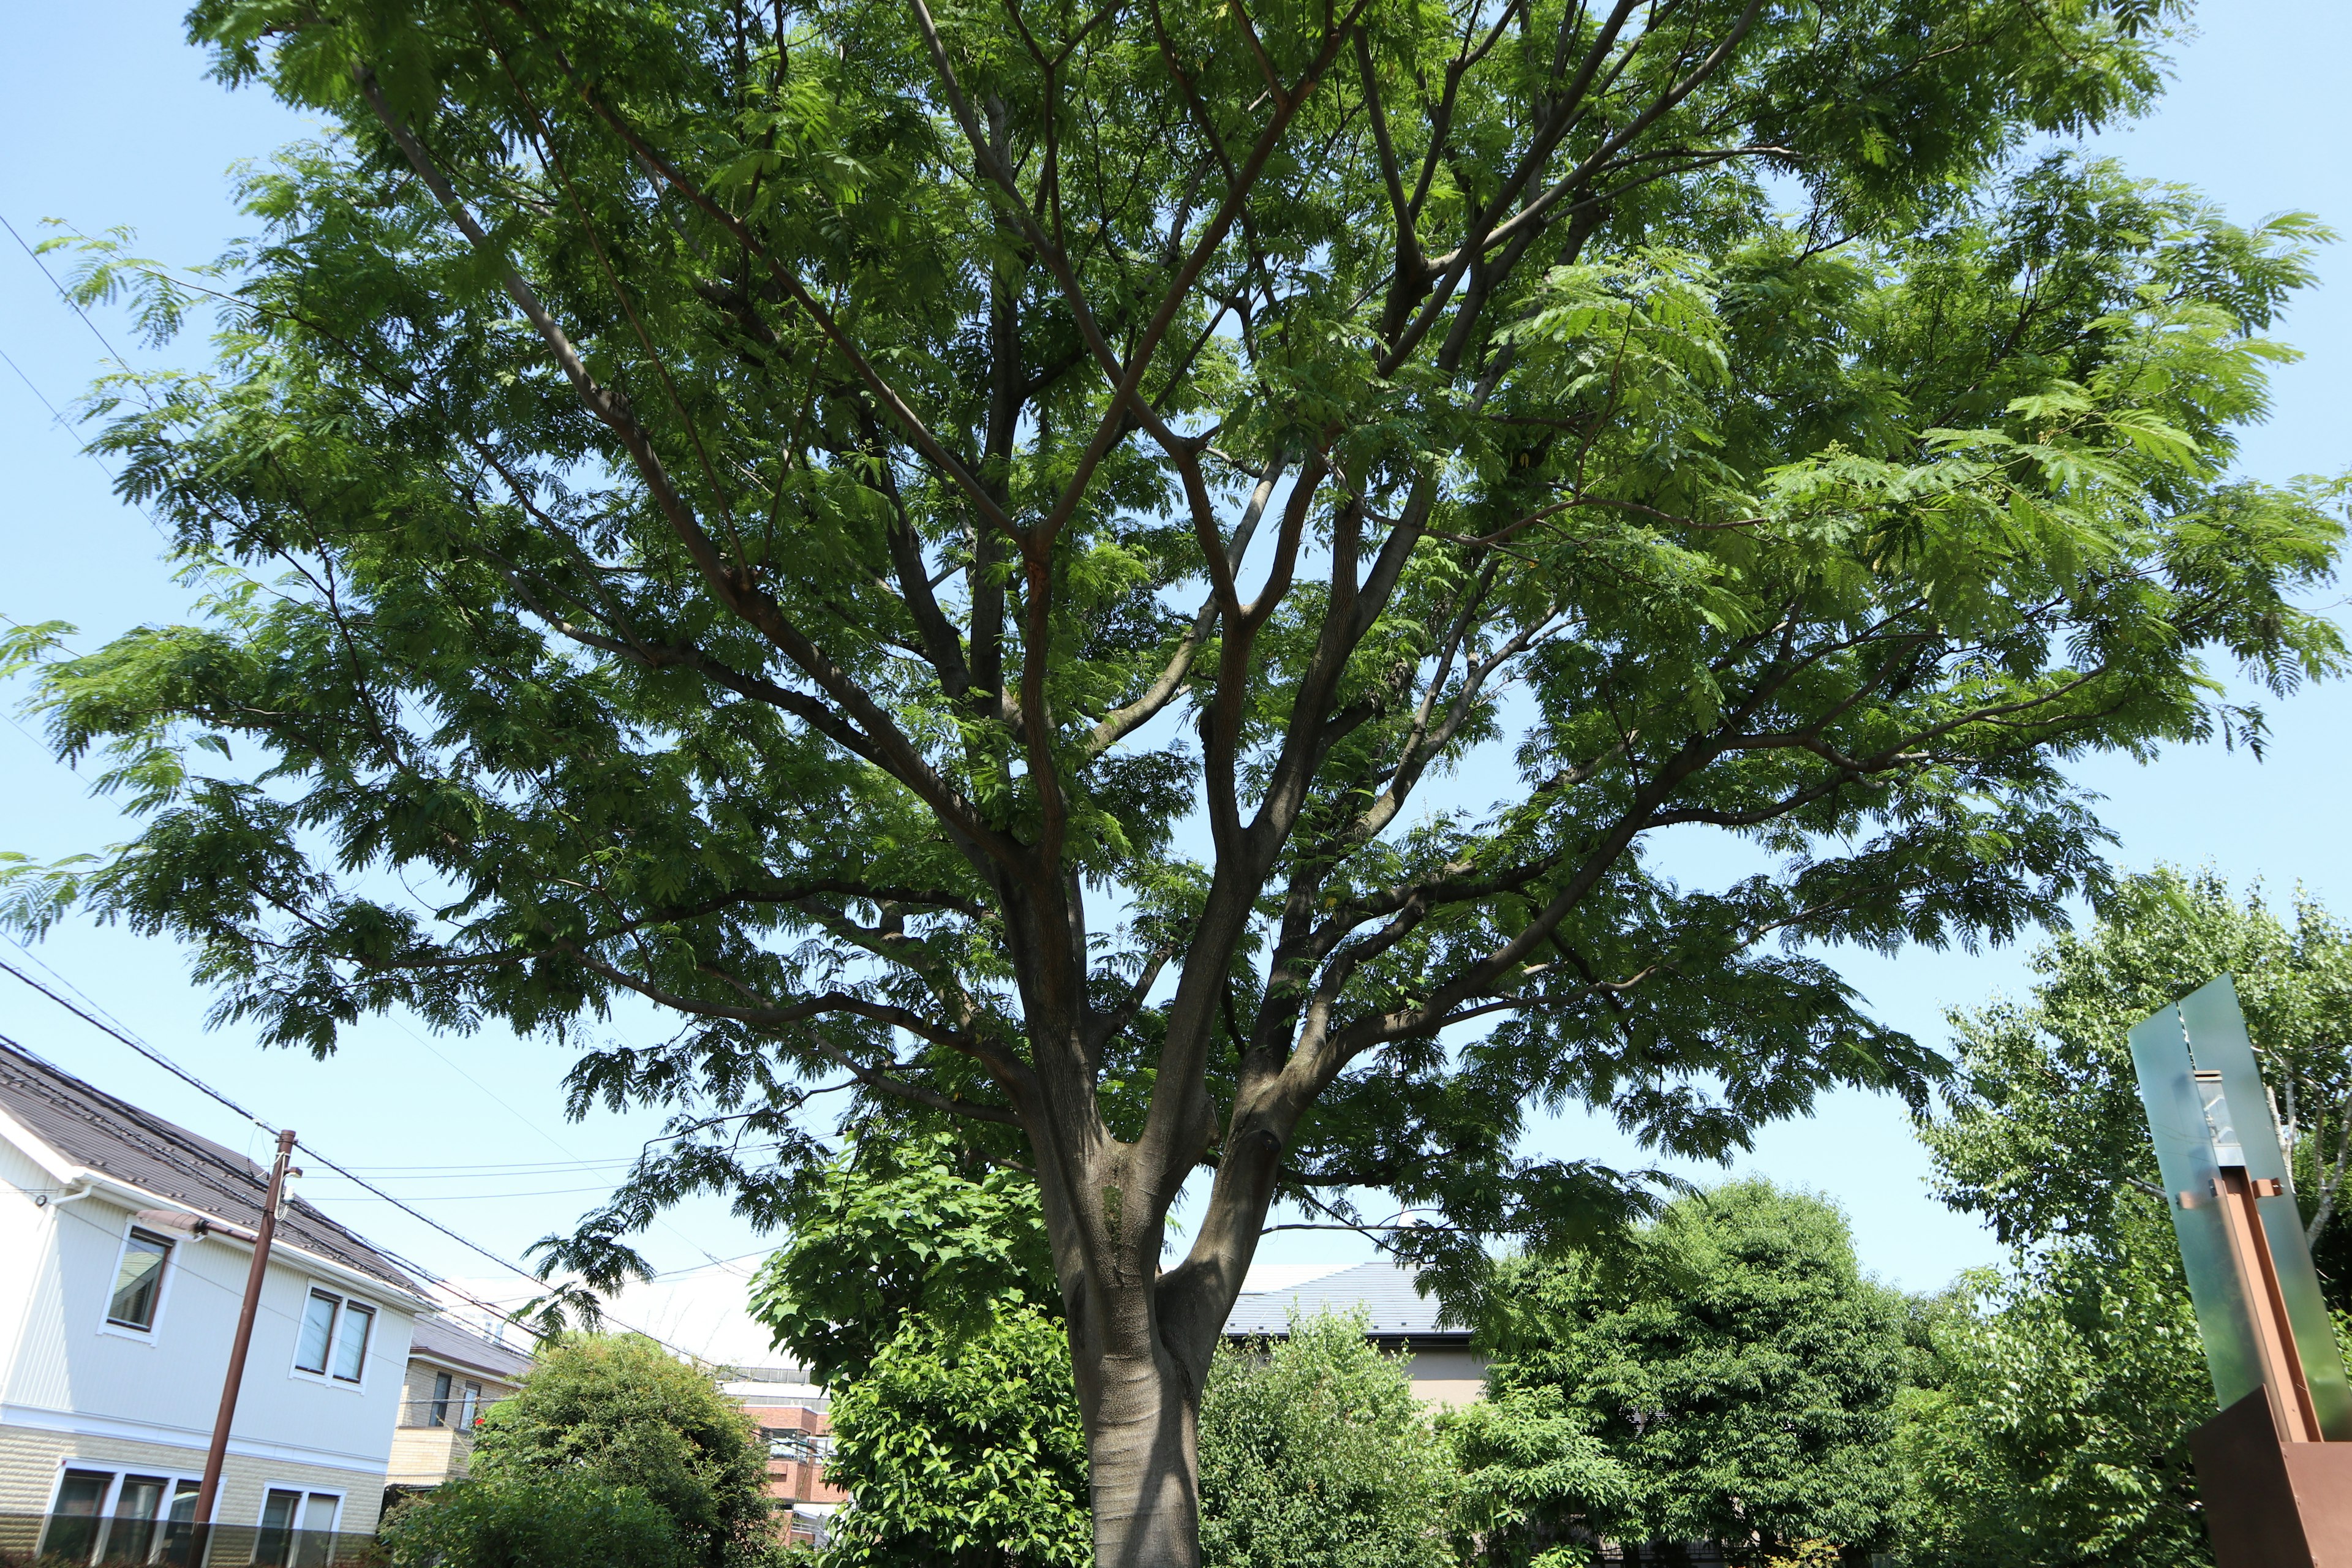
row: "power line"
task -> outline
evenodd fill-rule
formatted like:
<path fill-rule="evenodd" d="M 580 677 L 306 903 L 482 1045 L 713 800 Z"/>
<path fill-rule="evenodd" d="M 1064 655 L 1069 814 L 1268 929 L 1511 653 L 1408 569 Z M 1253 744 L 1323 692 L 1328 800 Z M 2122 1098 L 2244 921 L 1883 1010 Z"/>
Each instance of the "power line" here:
<path fill-rule="evenodd" d="M 101 1020 L 0 957 L 0 968 L 41 994 L 274 1136 L 278 1130 L 129 1032 Z M 348 1171 L 307 1142 L 296 1146 L 332 1172 L 452 1240 L 537 1287 L 548 1283 L 541 1276 L 479 1245 L 400 1199 Z M 431 1282 L 458 1294 L 476 1307 L 506 1317 L 497 1307 L 458 1290 L 432 1270 L 397 1254 L 385 1254 Z M 688 1351 L 615 1319 L 609 1319 L 622 1328 L 638 1333 L 680 1356 L 698 1360 Z M 509 1317 L 528 1332 L 537 1332 Z"/>
<path fill-rule="evenodd" d="M 110 356 L 127 371 L 129 367 L 127 359 L 107 338 L 78 300 L 72 297 L 38 253 L 4 216 L 0 216 L 0 227 L 5 227 L 7 231 L 48 281 L 61 300 L 70 308 Z"/>

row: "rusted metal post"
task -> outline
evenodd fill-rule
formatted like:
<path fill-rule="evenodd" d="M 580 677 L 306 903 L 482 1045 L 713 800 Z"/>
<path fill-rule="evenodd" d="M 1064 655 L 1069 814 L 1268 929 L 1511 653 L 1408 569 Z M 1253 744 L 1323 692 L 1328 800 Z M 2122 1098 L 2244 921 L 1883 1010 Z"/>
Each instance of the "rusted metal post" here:
<path fill-rule="evenodd" d="M 289 1129 L 280 1132 L 261 1215 L 255 1235 L 254 1249 L 237 1325 L 234 1335 L 218 1411 L 195 1505 L 189 1568 L 204 1568 L 226 1450 L 270 1253 L 283 1187 L 297 1134 Z"/>

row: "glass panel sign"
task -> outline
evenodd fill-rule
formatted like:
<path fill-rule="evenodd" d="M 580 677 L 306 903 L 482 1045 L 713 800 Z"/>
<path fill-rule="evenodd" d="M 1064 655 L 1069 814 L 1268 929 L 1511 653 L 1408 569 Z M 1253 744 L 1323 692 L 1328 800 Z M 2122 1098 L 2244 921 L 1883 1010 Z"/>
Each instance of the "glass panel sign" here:
<path fill-rule="evenodd" d="M 2256 1058 L 2231 978 L 2226 974 L 2133 1027 L 2128 1041 L 2217 1398 L 2224 1409 L 2262 1386 L 2249 1302 L 2232 1263 L 2213 1184 L 2221 1163 L 2242 1163 L 2251 1180 L 2278 1182 L 2279 1194 L 2257 1200 L 2265 1236 L 2320 1429 L 2329 1440 L 2352 1440 L 2352 1392 L 2330 1326 Z"/>

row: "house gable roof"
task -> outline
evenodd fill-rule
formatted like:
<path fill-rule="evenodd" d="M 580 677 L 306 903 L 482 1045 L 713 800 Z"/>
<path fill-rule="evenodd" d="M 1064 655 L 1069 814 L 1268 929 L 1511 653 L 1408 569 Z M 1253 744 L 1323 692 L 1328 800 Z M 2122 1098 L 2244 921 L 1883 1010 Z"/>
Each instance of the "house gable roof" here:
<path fill-rule="evenodd" d="M 107 1093 L 18 1048 L 0 1043 L 0 1110 L 69 1163 L 247 1229 L 257 1226 L 267 1193 L 268 1170 L 245 1156 Z M 414 1295 L 422 1293 L 422 1284 L 357 1236 L 298 1197 L 286 1205 L 277 1233 L 285 1242 Z"/>
<path fill-rule="evenodd" d="M 499 1382 L 511 1384 L 519 1383 L 530 1362 L 530 1352 L 495 1342 L 441 1316 L 428 1315 L 417 1318 L 412 1337 L 410 1354 L 477 1372 Z"/>
<path fill-rule="evenodd" d="M 1227 1338 L 1286 1337 L 1291 1312 L 1311 1317 L 1321 1311 L 1344 1312 L 1361 1309 L 1367 1316 L 1367 1336 L 1375 1340 L 1467 1342 L 1468 1330 L 1446 1323 L 1437 1298 L 1422 1296 L 1415 1288 L 1415 1270 L 1384 1259 L 1339 1270 L 1290 1288 L 1239 1296 L 1223 1331 Z"/>

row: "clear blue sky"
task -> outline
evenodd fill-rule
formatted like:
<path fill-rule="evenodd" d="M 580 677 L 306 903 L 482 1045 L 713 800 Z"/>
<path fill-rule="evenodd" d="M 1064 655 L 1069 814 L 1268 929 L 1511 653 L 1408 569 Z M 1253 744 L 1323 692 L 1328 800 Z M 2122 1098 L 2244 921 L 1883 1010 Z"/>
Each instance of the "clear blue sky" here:
<path fill-rule="evenodd" d="M 562 1121 L 554 1086 L 565 1063 L 553 1048 L 497 1034 L 440 1040 L 398 1020 L 367 1025 L 332 1062 L 262 1052 L 236 1029 L 212 1031 L 175 949 L 85 923 L 54 935 L 39 955 L 144 1036 L 256 1110 L 507 1256 L 572 1218 L 656 1128 L 646 1116 Z M 0 68 L 0 111 L 13 155 L 0 165 L 0 213 L 30 238 L 47 216 L 89 231 L 131 225 L 147 253 L 180 262 L 207 259 L 240 231 L 226 171 L 307 132 L 305 122 L 257 95 L 221 90 L 180 38 L 177 6 L 124 0 L 110 5 L 16 6 Z M 2205 35 L 2178 51 L 2178 82 L 2155 117 L 2103 141 L 2137 173 L 2199 185 L 2242 220 L 2299 207 L 2352 231 L 2351 115 L 2341 63 L 2352 55 L 2352 7 L 2273 0 L 2209 7 Z M 2103 763 L 2081 776 L 2106 795 L 2121 867 L 2210 864 L 2284 894 L 2297 883 L 2352 912 L 2352 860 L 2341 827 L 2342 782 L 2352 769 L 2352 691 L 2326 688 L 2276 706 L 2267 761 L 2212 749 L 2177 751 L 2154 768 Z M 184 618 L 186 595 L 168 578 L 150 524 L 112 500 L 106 478 L 10 368 L 0 364 L 0 613 L 19 621 L 65 619 L 81 627 L 80 647 L 142 623 Z M 1939 1286 L 1958 1268 L 1998 1259 L 1990 1238 L 1925 1195 L 1925 1165 L 1896 1103 L 1840 1096 L 1810 1120 L 1770 1129 L 1738 1167 L 1832 1194 L 1851 1214 L 1864 1265 L 1912 1289 Z M 2267 479 L 2352 467 L 2346 421 L 2352 382 L 2352 251 L 2339 246 L 2323 258 L 2324 287 L 2296 302 L 2283 331 L 2308 358 L 2276 377 L 2277 415 L 2246 442 L 2242 468 Z M 0 1030 L 114 1091 L 238 1147 L 264 1148 L 227 1113 L 0 974 Z M 127 836 L 122 819 L 18 728 L 0 725 L 0 847 L 44 858 L 99 847 Z M 1834 955 L 1882 1017 L 1941 1044 L 1943 1009 L 2027 984 L 2022 952 Z M 105 352 L 7 237 L 0 234 L 0 348 L 48 400 L 64 406 L 99 372 Z M 480 1277 L 488 1264 L 340 1181 L 312 1178 L 306 1190 L 361 1229 L 446 1273 Z M 685 1207 L 646 1239 L 646 1252 L 665 1269 L 750 1252 L 759 1240 L 715 1202 Z M 1547 1126 L 1541 1142 L 1562 1153 L 1638 1160 L 1612 1131 L 1573 1120 Z M 1263 1258 L 1302 1261 L 1357 1255 L 1353 1238 L 1289 1234 L 1268 1238 Z M 1695 883 L 1720 875 L 1712 850 L 1694 843 L 1678 872 Z M 161 363 L 103 314 L 100 323 L 138 365 Z M 651 1039 L 653 1019 L 623 1018 L 614 1032 Z"/>

